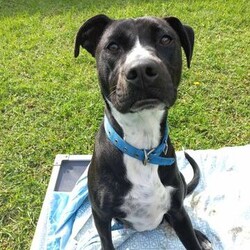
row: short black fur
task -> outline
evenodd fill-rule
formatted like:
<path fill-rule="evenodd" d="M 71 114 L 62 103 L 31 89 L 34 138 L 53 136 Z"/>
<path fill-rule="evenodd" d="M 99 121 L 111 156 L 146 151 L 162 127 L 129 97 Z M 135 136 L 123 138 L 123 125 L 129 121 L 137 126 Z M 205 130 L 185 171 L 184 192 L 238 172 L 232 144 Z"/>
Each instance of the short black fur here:
<path fill-rule="evenodd" d="M 90 54 L 96 58 L 99 81 L 102 95 L 106 104 L 105 113 L 113 127 L 120 136 L 124 137 L 124 131 L 114 114 L 114 110 L 121 115 L 132 114 L 164 105 L 165 111 L 160 122 L 160 133 L 162 137 L 166 128 L 166 122 L 169 108 L 174 104 L 177 97 L 177 90 L 181 76 L 182 67 L 181 46 L 184 50 L 189 68 L 193 54 L 194 38 L 194 33 L 191 27 L 184 25 L 175 17 L 161 18 L 141 18 L 135 19 L 113 20 L 104 15 L 97 15 L 82 25 L 77 34 L 75 45 L 75 57 L 79 56 L 80 46 L 87 50 Z M 104 129 L 104 124 L 102 123 L 96 137 L 95 147 L 88 175 L 88 181 L 89 195 L 96 227 L 101 239 L 102 249 L 107 250 L 114 249 L 111 232 L 111 220 L 114 218 L 126 223 L 126 214 L 122 208 L 125 196 L 132 190 L 133 185 L 127 177 L 127 169 L 124 162 L 124 155 L 107 138 Z M 176 162 L 168 167 L 158 166 L 158 178 L 164 187 L 171 187 L 175 190 L 171 195 L 171 205 L 164 215 L 164 219 L 171 224 L 186 249 L 191 250 L 213 249 L 205 235 L 198 231 L 193 229 L 190 219 L 184 208 L 183 203 L 184 198 L 193 191 L 198 184 L 200 176 L 198 165 L 186 152 L 186 157 L 194 169 L 194 176 L 191 182 L 187 185 L 183 176 L 178 169 Z M 128 56 L 138 41 L 149 55 L 138 63 L 134 60 L 128 62 Z M 168 149 L 167 154 L 162 156 L 176 158 L 174 148 L 168 136 Z"/>

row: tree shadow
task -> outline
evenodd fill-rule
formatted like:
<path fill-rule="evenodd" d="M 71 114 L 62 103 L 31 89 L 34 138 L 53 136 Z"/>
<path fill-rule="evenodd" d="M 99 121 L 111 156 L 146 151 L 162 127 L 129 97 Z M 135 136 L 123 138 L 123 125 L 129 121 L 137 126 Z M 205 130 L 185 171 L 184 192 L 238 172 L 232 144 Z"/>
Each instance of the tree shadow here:
<path fill-rule="evenodd" d="M 88 13 L 108 13 L 110 8 L 120 10 L 125 7 L 129 5 L 129 6 L 134 5 L 138 6 L 144 2 L 149 2 L 151 1 L 143 0 L 138 1 L 134 0 L 128 2 L 123 0 L 111 0 L 113 1 L 105 0 L 85 0 L 81 1 L 77 0 L 59 0 L 61 1 L 47 0 L 40 1 L 33 0 L 27 1 L 29 0 L 16 0 L 2 1 L 0 0 L 0 17 L 11 17 L 19 15 L 29 15 L 40 14 L 43 16 L 47 16 L 59 14 L 62 14 L 69 11 Z"/>

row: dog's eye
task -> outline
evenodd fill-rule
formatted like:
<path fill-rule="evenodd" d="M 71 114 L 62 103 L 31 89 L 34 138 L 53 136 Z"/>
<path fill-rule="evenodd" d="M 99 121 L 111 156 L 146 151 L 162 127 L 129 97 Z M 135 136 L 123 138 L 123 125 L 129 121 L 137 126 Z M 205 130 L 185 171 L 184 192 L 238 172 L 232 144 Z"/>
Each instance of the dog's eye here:
<path fill-rule="evenodd" d="M 108 44 L 107 49 L 111 51 L 112 52 L 116 52 L 121 48 L 118 46 L 119 45 L 114 42 L 112 42 Z"/>
<path fill-rule="evenodd" d="M 163 35 L 160 40 L 160 44 L 164 46 L 165 46 L 169 45 L 172 41 L 172 38 L 171 37 L 167 35 Z"/>

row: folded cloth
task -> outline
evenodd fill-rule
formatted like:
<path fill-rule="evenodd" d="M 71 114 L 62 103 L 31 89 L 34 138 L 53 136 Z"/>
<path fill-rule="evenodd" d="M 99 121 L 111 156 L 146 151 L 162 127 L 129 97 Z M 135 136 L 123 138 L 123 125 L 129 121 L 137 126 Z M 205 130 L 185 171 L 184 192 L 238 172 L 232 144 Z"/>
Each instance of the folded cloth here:
<path fill-rule="evenodd" d="M 248 174 L 250 165 L 250 145 L 238 147 L 229 147 L 216 150 L 188 150 L 187 152 L 193 157 L 200 167 L 201 171 L 201 180 L 198 186 L 190 196 L 186 198 L 184 203 L 187 211 L 195 228 L 203 232 L 211 241 L 215 250 L 246 250 L 250 249 L 250 200 L 249 196 L 250 186 L 249 178 Z M 73 191 L 69 193 L 59 192 L 54 192 L 51 199 L 48 219 L 47 238 L 47 249 L 92 250 L 100 249 L 100 240 L 94 225 L 90 205 L 88 198 L 87 183 L 87 171 L 85 171 L 78 181 Z M 125 227 L 117 222 L 113 222 L 112 227 L 112 237 L 115 248 L 119 250 L 132 249 L 144 250 L 161 249 L 175 250 L 184 248 L 175 234 L 172 228 L 166 223 L 161 224 L 157 229 L 140 233 Z M 177 161 L 180 169 L 188 182 L 192 177 L 192 169 L 182 152 L 177 152 Z"/>

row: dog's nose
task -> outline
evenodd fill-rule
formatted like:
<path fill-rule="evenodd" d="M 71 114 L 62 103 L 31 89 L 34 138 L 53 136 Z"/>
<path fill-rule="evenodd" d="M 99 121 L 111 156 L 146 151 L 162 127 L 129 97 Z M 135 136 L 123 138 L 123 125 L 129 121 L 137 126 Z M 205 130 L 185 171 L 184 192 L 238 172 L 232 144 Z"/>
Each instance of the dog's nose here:
<path fill-rule="evenodd" d="M 132 66 L 128 68 L 126 72 L 126 78 L 128 82 L 138 86 L 141 87 L 154 82 L 157 78 L 159 74 L 157 65 L 154 61 L 142 62 L 140 61 L 134 65 L 130 65 Z"/>

